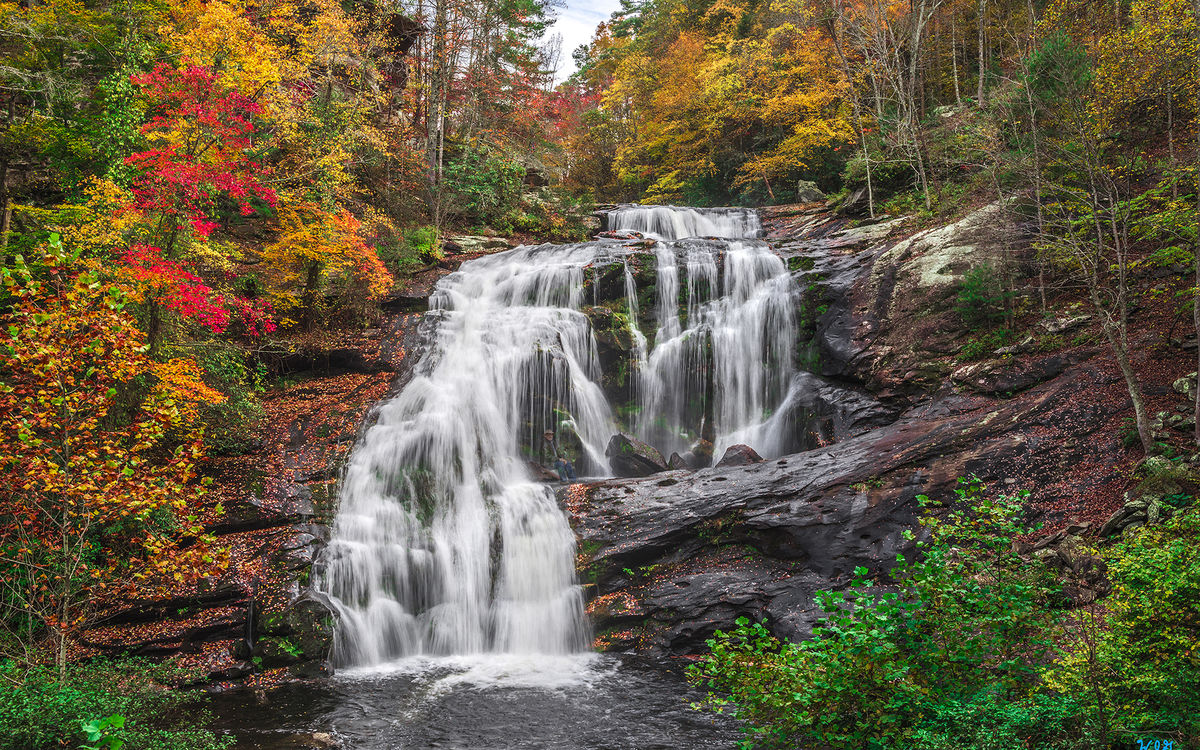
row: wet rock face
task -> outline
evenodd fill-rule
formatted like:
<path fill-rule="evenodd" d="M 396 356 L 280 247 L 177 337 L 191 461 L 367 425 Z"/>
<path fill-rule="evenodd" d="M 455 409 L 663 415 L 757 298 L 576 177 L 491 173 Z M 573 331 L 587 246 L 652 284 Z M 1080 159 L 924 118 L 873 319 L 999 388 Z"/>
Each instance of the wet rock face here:
<path fill-rule="evenodd" d="M 876 427 L 887 425 L 894 421 L 903 409 L 898 403 L 885 403 L 864 390 L 839 383 L 812 373 L 802 372 L 795 377 L 791 397 L 781 408 L 788 416 L 791 427 L 790 443 L 796 451 L 816 449 Z"/>
<path fill-rule="evenodd" d="M 265 667 L 278 666 L 290 666 L 297 676 L 313 676 L 325 671 L 324 664 L 331 652 L 334 634 L 334 612 L 319 594 L 309 593 L 298 599 L 281 612 L 263 617 L 260 626 L 260 635 L 256 640 L 255 653 L 259 655 Z"/>
<path fill-rule="evenodd" d="M 997 396 L 1009 395 L 1022 391 L 1059 375 L 1073 364 L 1094 355 L 1096 351 L 1087 351 L 1064 355 L 1055 354 L 1026 361 L 1012 359 L 1006 360 L 991 360 L 963 366 L 950 375 L 955 382 L 981 393 Z"/>
<path fill-rule="evenodd" d="M 976 365 L 950 364 L 968 333 L 947 301 L 971 266 L 1016 237 L 1015 229 L 998 245 L 996 231 L 1008 231 L 993 205 L 952 225 L 902 239 L 903 219 L 853 226 L 817 207 L 782 207 L 764 212 L 768 238 L 785 259 L 803 293 L 798 350 L 805 369 L 791 399 L 779 408 L 797 454 L 754 462 L 753 446 L 735 446 L 716 468 L 694 471 L 689 456 L 673 455 L 666 472 L 563 489 L 561 498 L 579 535 L 580 576 L 587 588 L 598 647 L 679 654 L 702 652 L 715 629 L 729 629 L 740 616 L 766 621 L 777 636 L 805 638 L 821 615 L 813 593 L 843 588 L 860 565 L 877 577 L 887 572 L 898 553 L 912 553 L 904 532 L 920 533 L 917 494 L 950 499 L 960 476 L 976 475 L 998 493 L 1052 486 L 1082 462 L 1119 464 L 1121 450 L 1112 430 L 1126 404 L 1105 394 L 1114 377 L 1091 349 L 1044 355 L 1023 344 Z M 1059 573 L 1070 601 L 1083 604 L 1105 594 L 1104 566 L 1073 545 L 1081 525 L 1067 524 L 1066 529 L 1027 551 L 1032 565 L 1039 559 Z M 1135 500 L 1119 511 L 1105 531 L 1150 518 L 1148 505 Z M 1184 380 L 1174 390 L 1188 393 L 1195 382 Z M 1033 520 L 1064 521 L 1063 515 Z"/>
<path fill-rule="evenodd" d="M 814 591 L 840 589 L 859 565 L 878 575 L 890 568 L 897 553 L 910 551 L 904 531 L 920 532 L 917 494 L 951 498 L 959 476 L 975 474 L 1004 488 L 1003 478 L 1020 473 L 1030 482 L 1047 481 L 1074 458 L 1033 451 L 1028 430 L 1057 423 L 1059 410 L 1072 407 L 1094 385 L 1095 371 L 1077 369 L 1006 402 L 948 392 L 908 412 L 894 423 L 866 431 L 824 448 L 742 466 L 662 473 L 639 479 L 611 480 L 562 490 L 562 502 L 570 511 L 579 538 L 580 574 L 592 597 L 590 609 L 599 646 L 617 649 L 634 648 L 660 653 L 696 653 L 716 629 L 730 629 L 738 616 L 767 620 L 774 633 L 789 638 L 805 637 L 821 614 L 813 603 Z M 1072 425 L 1075 435 L 1102 428 L 1113 413 L 1094 409 Z"/>

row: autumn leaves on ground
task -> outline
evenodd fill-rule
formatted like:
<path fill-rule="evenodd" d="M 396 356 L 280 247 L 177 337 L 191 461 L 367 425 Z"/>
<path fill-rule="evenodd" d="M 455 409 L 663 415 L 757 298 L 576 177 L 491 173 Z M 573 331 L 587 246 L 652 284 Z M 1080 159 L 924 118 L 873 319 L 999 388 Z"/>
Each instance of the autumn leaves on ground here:
<path fill-rule="evenodd" d="M 1156 454 L 1127 485 L 1169 487 L 1173 516 L 1107 555 L 1119 583 L 1110 601 L 1065 624 L 1050 584 L 1001 554 L 986 561 L 937 551 L 910 574 L 905 603 L 956 601 L 957 610 L 929 609 L 909 632 L 866 627 L 902 604 L 863 593 L 837 637 L 797 651 L 747 626 L 739 640 L 721 641 L 701 676 L 733 697 L 766 745 L 951 747 L 1125 745 L 1142 736 L 1197 743 L 1200 616 L 1190 436 L 1154 414 L 1163 374 L 1145 369 L 1143 350 L 1200 327 L 1195 285 L 1200 147 L 1200 5 L 1190 0 L 912 0 L 629 0 L 574 56 L 580 71 L 556 86 L 551 3 L 540 0 L 429 0 L 388 5 L 226 1 L 109 2 L 0 3 L 0 248 L 0 747 L 202 748 L 223 746 L 195 709 L 165 710 L 193 694 L 158 689 L 210 678 L 200 659 L 164 665 L 123 659 L 119 640 L 84 636 L 114 607 L 219 585 L 250 565 L 262 526 L 240 539 L 217 539 L 237 471 L 301 411 L 328 414 L 347 393 L 367 404 L 386 389 L 387 369 L 345 374 L 312 403 L 296 406 L 295 380 L 350 339 L 377 341 L 383 301 L 402 299 L 413 276 L 455 267 L 442 239 L 455 233 L 562 240 L 586 237 L 586 208 L 597 202 L 775 205 L 820 197 L 855 222 L 908 216 L 907 232 L 948 222 L 981 205 L 998 202 L 1030 238 L 971 272 L 956 299 L 970 338 L 954 356 L 964 362 L 1023 340 L 1029 321 L 1081 309 L 1122 379 L 1130 463 Z M 954 518 L 941 539 L 970 539 L 982 551 L 1022 529 L 1005 503 L 985 506 L 984 532 Z M 956 652 L 929 634 L 966 621 L 980 633 L 1013 632 L 1012 643 L 980 637 Z M 991 579 L 1041 630 L 985 607 Z M 945 660 L 976 665 L 934 684 L 921 681 Z M 1072 626 L 1077 646 L 1057 662 L 1050 655 Z M 950 729 L 965 723 L 993 728 L 967 737 Z M 353 430 L 361 410 L 338 412 Z"/>

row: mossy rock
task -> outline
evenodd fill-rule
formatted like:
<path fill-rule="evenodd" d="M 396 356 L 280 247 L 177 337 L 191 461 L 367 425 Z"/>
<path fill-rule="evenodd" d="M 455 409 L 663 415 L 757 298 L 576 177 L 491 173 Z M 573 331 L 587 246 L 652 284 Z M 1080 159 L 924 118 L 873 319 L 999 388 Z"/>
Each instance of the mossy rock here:
<path fill-rule="evenodd" d="M 256 651 L 263 668 L 285 667 L 298 663 L 303 655 L 300 647 L 291 640 L 286 638 L 272 636 L 260 639 L 256 645 Z"/>
<path fill-rule="evenodd" d="M 634 348 L 634 339 L 627 312 L 615 310 L 608 306 L 590 306 L 582 310 L 591 323 L 593 332 L 599 345 L 622 352 L 631 352 Z"/>
<path fill-rule="evenodd" d="M 297 600 L 282 611 L 263 616 L 258 630 L 264 635 L 259 640 L 260 644 L 274 643 L 298 659 L 323 661 L 328 658 L 332 646 L 335 621 L 334 612 L 327 603 L 311 595 Z M 284 640 L 291 646 L 291 650 L 281 645 Z"/>

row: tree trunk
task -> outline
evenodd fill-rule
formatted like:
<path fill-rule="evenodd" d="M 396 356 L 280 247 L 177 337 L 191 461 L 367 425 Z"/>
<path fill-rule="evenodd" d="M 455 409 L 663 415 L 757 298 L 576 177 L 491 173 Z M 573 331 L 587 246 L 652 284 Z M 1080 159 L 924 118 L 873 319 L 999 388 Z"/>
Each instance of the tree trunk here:
<path fill-rule="evenodd" d="M 951 14 L 951 55 L 953 82 L 956 105 L 961 107 L 962 103 L 957 61 L 957 41 L 955 20 L 953 12 Z"/>
<path fill-rule="evenodd" d="M 982 109 L 986 104 L 985 72 L 986 68 L 986 47 L 985 43 L 987 0 L 978 0 L 978 77 L 977 106 Z"/>
<path fill-rule="evenodd" d="M 302 331 L 309 331 L 314 321 L 317 290 L 321 265 L 318 261 L 313 261 L 308 267 L 302 302 L 302 314 L 300 323 Z"/>
<path fill-rule="evenodd" d="M 1197 98 L 1195 130 L 1196 143 L 1195 166 L 1195 179 L 1197 192 L 1196 217 L 1196 244 L 1194 249 L 1195 279 L 1196 286 L 1193 302 L 1193 320 L 1198 339 L 1200 343 L 1200 61 L 1193 61 Z M 1196 419 L 1195 436 L 1196 445 L 1200 445 L 1200 347 L 1197 349 L 1197 368 L 1198 376 L 1194 414 Z M 1200 0 L 1193 0 L 1194 25 L 1196 29 L 1195 48 L 1200 51 Z"/>

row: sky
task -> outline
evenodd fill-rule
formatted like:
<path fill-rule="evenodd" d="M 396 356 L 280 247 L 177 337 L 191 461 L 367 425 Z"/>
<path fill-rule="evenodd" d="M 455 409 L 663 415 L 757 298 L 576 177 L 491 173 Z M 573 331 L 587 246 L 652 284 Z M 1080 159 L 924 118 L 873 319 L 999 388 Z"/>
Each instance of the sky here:
<path fill-rule="evenodd" d="M 597 24 L 608 20 L 613 12 L 620 8 L 620 0 L 565 0 L 566 7 L 558 9 L 558 18 L 550 30 L 549 34 L 561 34 L 563 38 L 562 56 L 555 79 L 557 83 L 563 81 L 576 70 L 571 55 L 575 48 L 590 41 Z"/>

